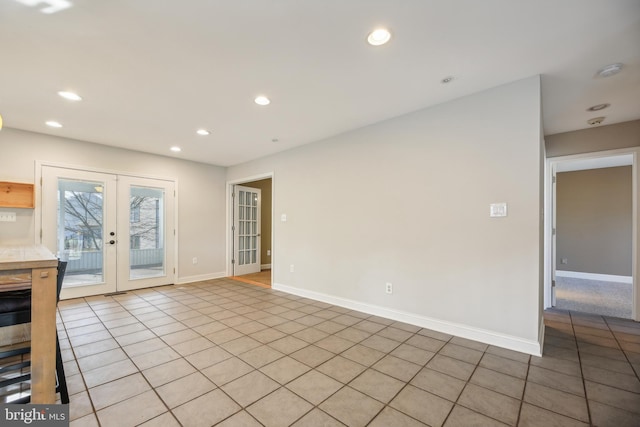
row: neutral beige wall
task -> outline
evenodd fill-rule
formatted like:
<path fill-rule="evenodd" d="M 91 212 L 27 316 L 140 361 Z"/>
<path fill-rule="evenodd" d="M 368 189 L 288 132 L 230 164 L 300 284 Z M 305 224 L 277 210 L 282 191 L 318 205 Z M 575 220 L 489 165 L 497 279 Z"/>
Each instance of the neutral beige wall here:
<path fill-rule="evenodd" d="M 400 312 L 513 337 L 527 342 L 538 341 L 540 320 L 541 234 L 541 178 L 540 85 L 538 76 L 373 125 L 269 157 L 228 168 L 228 181 L 274 172 L 274 283 Z M 509 217 L 489 218 L 489 203 L 508 202 Z M 394 283 L 393 295 L 385 294 L 385 282 Z M 281 214 L 287 214 L 287 222 L 281 222 Z"/>
<path fill-rule="evenodd" d="M 556 189 L 557 269 L 570 271 L 625 276 L 632 276 L 632 166 L 607 168 L 557 173 Z M 562 259 L 566 259 L 568 264 L 562 264 Z"/>
<path fill-rule="evenodd" d="M 261 180 L 241 184 L 244 186 L 260 189 L 262 198 L 261 209 L 261 264 L 271 264 L 271 253 L 267 254 L 267 252 L 272 250 L 271 238 L 272 234 L 272 178 Z"/>
<path fill-rule="evenodd" d="M 173 158 L 147 154 L 68 139 L 5 128 L 0 133 L 0 153 L 2 160 L 0 171 L 0 181 L 17 181 L 33 183 L 35 178 L 35 161 L 38 160 L 126 173 L 138 174 L 176 179 L 178 184 L 178 252 L 178 281 L 225 272 L 225 169 L 218 167 Z M 34 223 L 34 209 L 10 209 L 17 212 L 18 221 L 14 223 L 0 223 L 0 244 L 33 244 L 39 230 Z M 192 264 L 192 257 L 198 257 L 198 264 Z"/>
<path fill-rule="evenodd" d="M 596 127 L 575 131 L 545 136 L 546 146 L 546 157 L 553 157 L 585 153 L 640 146 L 640 120 L 635 120 L 616 124 Z"/>

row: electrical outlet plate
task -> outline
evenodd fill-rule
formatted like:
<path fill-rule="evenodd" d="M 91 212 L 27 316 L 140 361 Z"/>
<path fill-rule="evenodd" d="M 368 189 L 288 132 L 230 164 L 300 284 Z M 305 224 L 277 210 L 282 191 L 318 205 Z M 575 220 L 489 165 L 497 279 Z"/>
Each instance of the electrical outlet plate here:
<path fill-rule="evenodd" d="M 16 222 L 16 213 L 14 212 L 0 212 L 0 222 Z"/>
<path fill-rule="evenodd" d="M 387 282 L 385 288 L 386 293 L 388 294 L 392 294 L 393 290 L 393 286 L 392 283 Z"/>

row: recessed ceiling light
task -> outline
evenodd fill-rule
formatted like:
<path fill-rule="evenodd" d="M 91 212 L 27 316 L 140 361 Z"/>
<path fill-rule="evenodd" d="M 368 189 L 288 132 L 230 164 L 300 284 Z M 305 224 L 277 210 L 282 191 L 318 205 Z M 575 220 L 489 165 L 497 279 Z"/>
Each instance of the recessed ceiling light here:
<path fill-rule="evenodd" d="M 265 96 L 260 95 L 255 98 L 254 101 L 257 104 L 263 106 L 269 105 L 271 101 Z"/>
<path fill-rule="evenodd" d="M 444 78 L 441 81 L 442 84 L 446 84 L 451 82 L 455 78 L 452 76 L 448 76 Z"/>
<path fill-rule="evenodd" d="M 391 36 L 390 32 L 384 28 L 376 29 L 370 33 L 367 38 L 367 42 L 371 45 L 376 46 L 382 45 L 386 43 L 390 40 Z"/>
<path fill-rule="evenodd" d="M 78 101 L 82 100 L 82 97 L 81 97 L 77 94 L 73 92 L 65 91 L 60 91 L 59 90 L 58 95 L 68 100 L 74 101 Z"/>
<path fill-rule="evenodd" d="M 63 125 L 56 121 L 47 121 L 45 124 L 50 127 L 59 128 L 63 127 L 61 126 Z"/>
<path fill-rule="evenodd" d="M 174 146 L 170 148 L 171 151 L 176 152 L 180 152 L 182 151 L 180 147 L 176 146 Z"/>
<path fill-rule="evenodd" d="M 279 142 L 279 139 L 277 138 L 272 138 L 272 140 L 271 141 L 275 143 L 275 142 Z"/>
<path fill-rule="evenodd" d="M 608 103 L 605 103 L 596 105 L 593 106 L 588 108 L 586 111 L 592 111 L 590 112 L 599 111 L 609 107 L 611 105 Z"/>
<path fill-rule="evenodd" d="M 210 135 L 210 131 L 209 131 L 205 129 L 200 129 L 195 132 L 199 135 L 204 136 Z"/>
<path fill-rule="evenodd" d="M 614 63 L 616 64 L 611 64 L 604 67 L 598 70 L 596 74 L 596 77 L 600 77 L 604 78 L 612 76 L 619 73 L 622 69 L 624 64 L 620 63 Z"/>

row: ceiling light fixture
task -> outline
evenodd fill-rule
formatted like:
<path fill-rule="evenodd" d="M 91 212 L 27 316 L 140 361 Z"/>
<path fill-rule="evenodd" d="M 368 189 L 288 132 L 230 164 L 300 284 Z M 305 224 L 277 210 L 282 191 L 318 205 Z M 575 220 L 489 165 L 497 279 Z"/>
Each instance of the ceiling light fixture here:
<path fill-rule="evenodd" d="M 272 140 L 271 141 L 275 143 L 275 142 L 279 142 L 279 139 L 277 138 L 272 138 Z"/>
<path fill-rule="evenodd" d="M 619 73 L 622 69 L 624 64 L 620 63 L 615 63 L 606 66 L 600 69 L 596 72 L 596 77 L 599 77 L 604 78 L 612 76 Z"/>
<path fill-rule="evenodd" d="M 50 127 L 56 128 L 60 128 L 64 126 L 58 122 L 56 121 L 48 121 L 44 123 Z"/>
<path fill-rule="evenodd" d="M 444 78 L 441 81 L 442 84 L 446 84 L 451 82 L 455 78 L 452 76 L 448 76 Z"/>
<path fill-rule="evenodd" d="M 271 101 L 266 96 L 260 95 L 255 98 L 254 101 L 257 104 L 263 106 L 269 105 Z"/>
<path fill-rule="evenodd" d="M 176 152 L 181 152 L 182 150 L 181 148 L 177 146 L 174 146 L 170 148 L 171 151 Z"/>
<path fill-rule="evenodd" d="M 590 107 L 585 111 L 588 111 L 593 112 L 602 110 L 609 107 L 611 105 L 608 103 L 604 103 L 602 104 L 595 105 L 591 107 Z"/>
<path fill-rule="evenodd" d="M 200 129 L 195 132 L 199 135 L 204 136 L 210 135 L 210 131 L 209 131 L 205 129 Z"/>
<path fill-rule="evenodd" d="M 74 101 L 78 101 L 82 100 L 82 97 L 81 97 L 77 94 L 73 92 L 67 91 L 60 91 L 59 90 L 58 95 L 68 100 Z"/>
<path fill-rule="evenodd" d="M 380 29 L 376 29 L 370 33 L 367 38 L 367 41 L 370 45 L 377 46 L 383 45 L 389 41 L 391 37 L 391 33 L 387 29 L 383 28 L 378 28 Z"/>

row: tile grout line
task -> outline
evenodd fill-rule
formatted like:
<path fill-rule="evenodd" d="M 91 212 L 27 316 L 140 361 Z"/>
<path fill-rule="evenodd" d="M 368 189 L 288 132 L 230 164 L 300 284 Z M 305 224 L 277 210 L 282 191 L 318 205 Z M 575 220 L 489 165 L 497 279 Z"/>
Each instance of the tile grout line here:
<path fill-rule="evenodd" d="M 573 316 L 570 310 L 569 313 L 569 318 L 571 323 L 571 327 L 576 344 L 576 349 L 578 357 L 578 361 L 581 375 L 581 379 L 583 386 L 585 402 L 587 411 L 588 421 L 589 426 L 594 424 L 592 422 L 591 409 L 589 404 L 589 400 L 586 387 L 586 380 L 584 374 L 581 353 L 576 334 L 575 327 L 573 320 Z"/>

